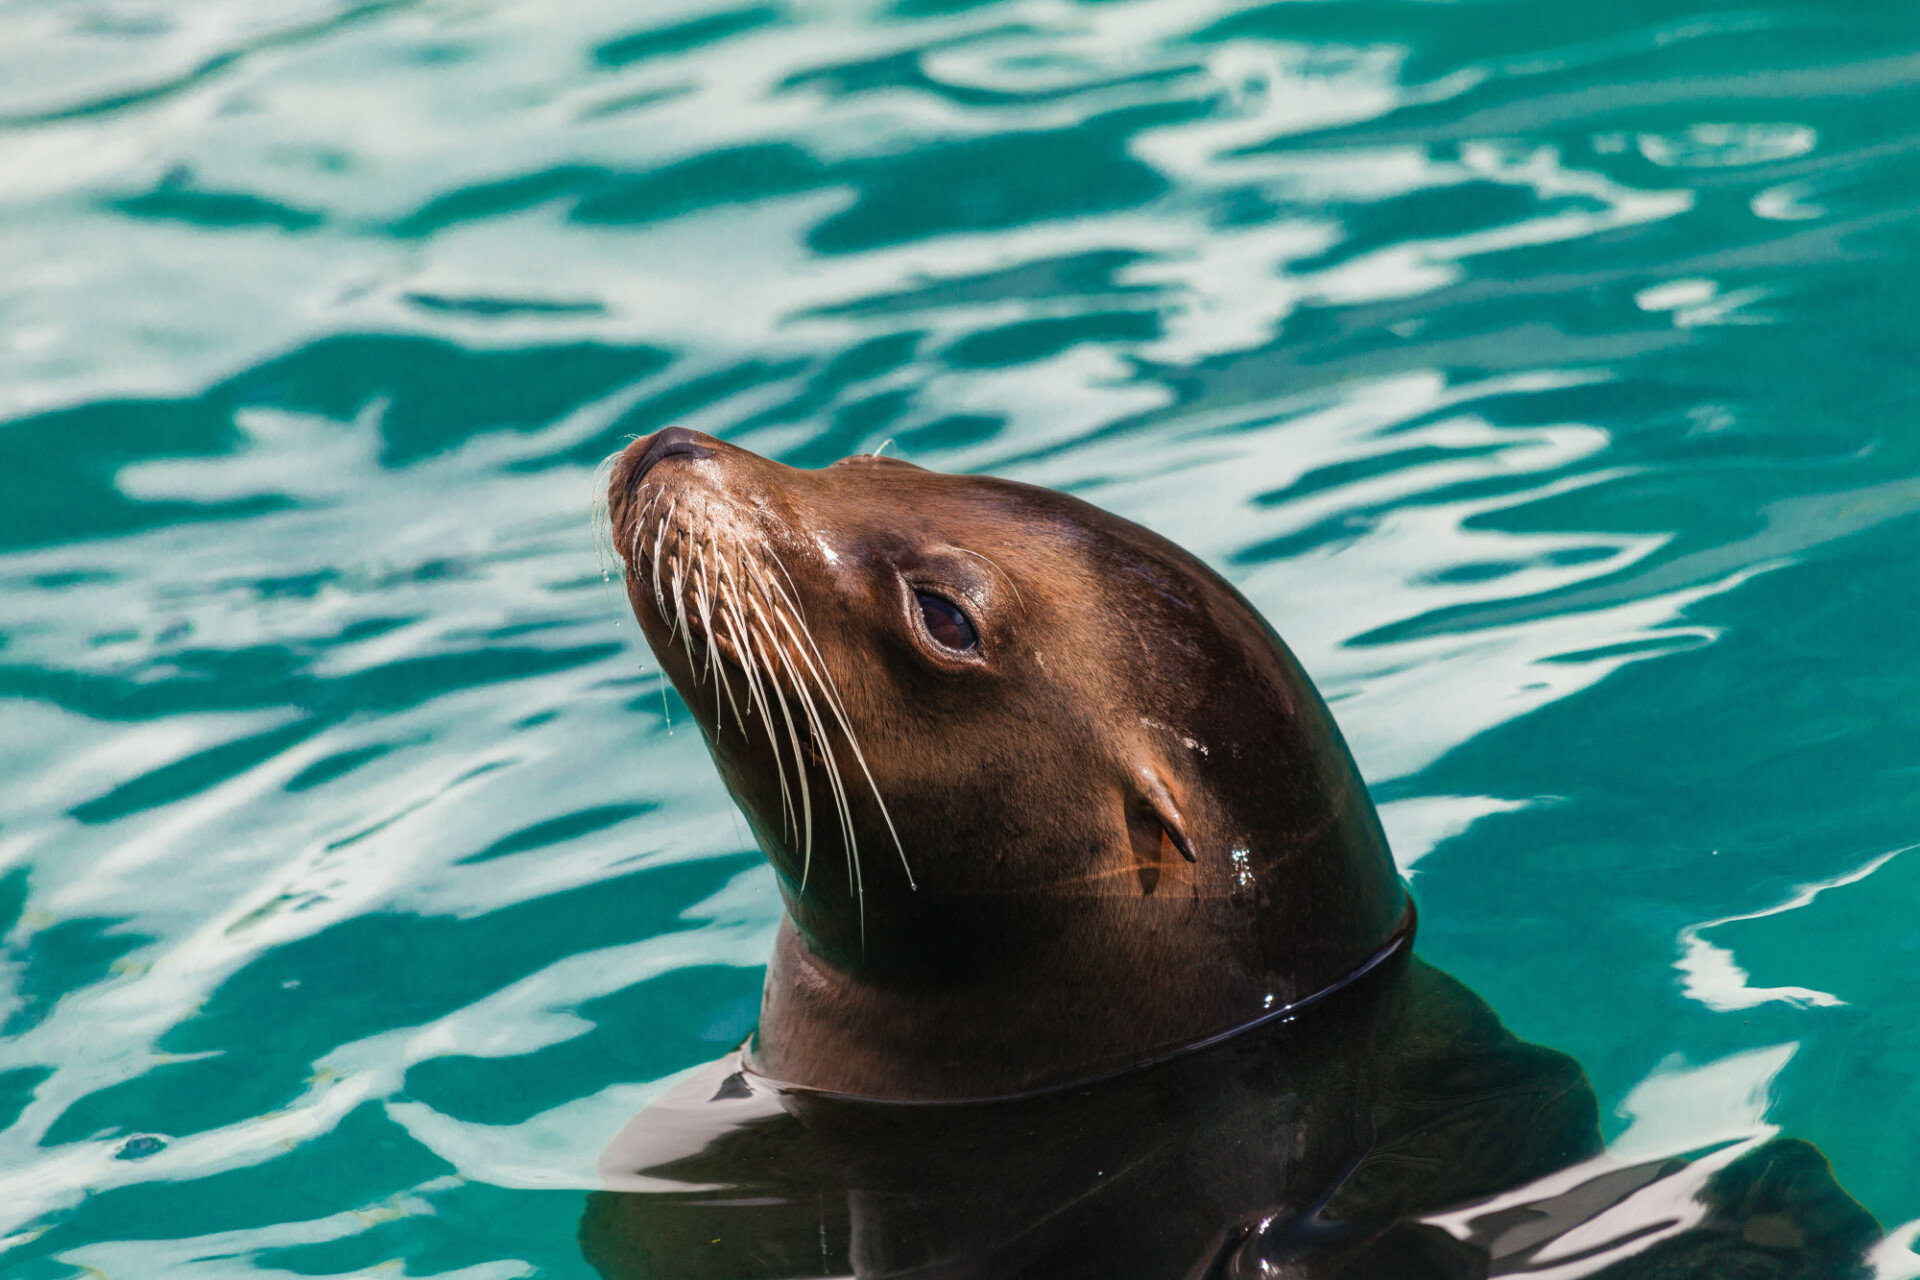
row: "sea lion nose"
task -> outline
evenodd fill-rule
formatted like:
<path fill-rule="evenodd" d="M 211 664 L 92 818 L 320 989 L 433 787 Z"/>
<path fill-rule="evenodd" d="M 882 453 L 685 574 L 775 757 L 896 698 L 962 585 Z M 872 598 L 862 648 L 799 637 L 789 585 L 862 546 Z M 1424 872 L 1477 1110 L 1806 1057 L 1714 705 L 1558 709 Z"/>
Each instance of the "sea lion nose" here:
<path fill-rule="evenodd" d="M 713 437 L 682 427 L 670 427 L 634 440 L 623 451 L 609 480 L 607 499 L 611 525 L 618 532 L 633 512 L 633 500 L 647 475 L 661 463 L 677 457 L 695 461 L 716 457 L 726 447 Z"/>
<path fill-rule="evenodd" d="M 666 459 L 676 457 L 709 458 L 715 455 L 720 442 L 708 435 L 682 427 L 669 427 L 633 442 L 627 452 L 638 460 L 629 476 L 629 485 L 637 485 L 650 469 Z"/>

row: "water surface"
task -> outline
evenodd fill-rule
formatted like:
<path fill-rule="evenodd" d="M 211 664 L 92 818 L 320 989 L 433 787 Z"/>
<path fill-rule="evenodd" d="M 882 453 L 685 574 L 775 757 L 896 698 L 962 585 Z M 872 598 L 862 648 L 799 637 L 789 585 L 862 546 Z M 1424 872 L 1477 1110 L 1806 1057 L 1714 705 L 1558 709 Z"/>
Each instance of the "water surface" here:
<path fill-rule="evenodd" d="M 0 10 L 0 1250 L 20 1277 L 413 1274 L 586 1276 L 573 1236 L 598 1150 L 649 1097 L 748 1030 L 777 907 L 769 876 L 606 580 L 590 521 L 596 464 L 628 437 L 678 422 L 803 466 L 883 444 L 920 463 L 1057 485 L 1147 524 L 1205 556 L 1265 610 L 1334 703 L 1422 904 L 1422 954 L 1470 983 L 1520 1032 L 1584 1062 L 1619 1154 L 1678 1152 L 1775 1130 L 1813 1140 L 1892 1233 L 1881 1276 L 1920 1276 L 1920 930 L 1920 740 L 1919 431 L 1920 11 L 1906 5 L 1351 1 L 700 5 L 369 0 L 13 0 Z"/>

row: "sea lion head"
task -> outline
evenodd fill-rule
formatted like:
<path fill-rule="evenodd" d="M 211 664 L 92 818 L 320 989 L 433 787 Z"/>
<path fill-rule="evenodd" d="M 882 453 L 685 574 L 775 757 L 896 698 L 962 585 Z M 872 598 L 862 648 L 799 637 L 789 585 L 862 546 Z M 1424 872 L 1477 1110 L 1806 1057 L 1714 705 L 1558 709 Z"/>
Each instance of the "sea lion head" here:
<path fill-rule="evenodd" d="M 1195 558 L 1146 529 L 1063 493 L 1003 479 L 932 472 L 893 458 L 854 456 L 819 470 L 792 469 L 711 437 L 676 427 L 632 442 L 611 472 L 608 513 L 634 616 L 697 721 L 722 776 L 779 877 L 793 953 L 770 978 L 758 1049 L 811 1083 L 875 1088 L 872 1070 L 841 1071 L 801 1042 L 819 1021 L 846 1015 L 848 1036 L 899 1034 L 902 1052 L 939 1058 L 913 1086 L 938 1092 L 1042 1083 L 1211 1034 L 1313 993 L 1367 961 L 1402 922 L 1407 904 L 1371 802 L 1327 709 L 1286 647 L 1242 595 Z M 957 1060 L 1007 1051 L 1028 1061 L 982 1073 Z M 955 1019 L 983 1021 L 966 1048 L 946 1030 Z"/>

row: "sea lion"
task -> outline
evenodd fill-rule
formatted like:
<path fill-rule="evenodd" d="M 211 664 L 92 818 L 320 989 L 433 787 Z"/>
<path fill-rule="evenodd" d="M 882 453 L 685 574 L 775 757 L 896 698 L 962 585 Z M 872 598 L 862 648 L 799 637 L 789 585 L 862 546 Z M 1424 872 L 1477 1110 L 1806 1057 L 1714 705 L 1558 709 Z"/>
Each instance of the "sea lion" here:
<path fill-rule="evenodd" d="M 613 469 L 607 500 L 634 613 L 662 666 L 694 712 L 720 771 L 777 874 L 787 909 L 751 1057 L 753 1068 L 790 1083 L 860 1095 L 909 1098 L 995 1096 L 1099 1075 L 1252 1021 L 1336 984 L 1411 931 L 1409 902 L 1359 774 L 1325 706 L 1278 636 L 1230 585 L 1167 540 L 1070 496 L 1012 481 L 935 473 L 892 458 L 853 457 L 818 471 L 794 470 L 690 430 L 668 429 L 628 448 Z"/>
<path fill-rule="evenodd" d="M 1515 1038 L 1471 992 L 1411 955 L 1414 912 L 1350 753 L 1312 684 L 1260 614 L 1204 564 L 1152 533 L 1070 496 L 1002 479 L 945 475 L 871 455 L 800 471 L 677 427 L 634 442 L 612 468 L 608 514 L 635 619 L 687 705 L 776 875 L 786 908 L 753 1039 L 639 1115 L 602 1159 L 611 1190 L 590 1198 L 581 1245 L 605 1276 L 1221 1277 L 1467 1276 L 1527 1269 L 1572 1229 L 1619 1239 L 1578 1274 L 1678 1275 L 1707 1254 L 1754 1276 L 1845 1275 L 1877 1228 L 1810 1156 L 1775 1144 L 1627 1170 L 1605 1163 L 1592 1091 L 1575 1062 Z M 1652 1222 L 1632 1205 L 1707 1196 L 1745 1188 L 1710 1211 Z"/>

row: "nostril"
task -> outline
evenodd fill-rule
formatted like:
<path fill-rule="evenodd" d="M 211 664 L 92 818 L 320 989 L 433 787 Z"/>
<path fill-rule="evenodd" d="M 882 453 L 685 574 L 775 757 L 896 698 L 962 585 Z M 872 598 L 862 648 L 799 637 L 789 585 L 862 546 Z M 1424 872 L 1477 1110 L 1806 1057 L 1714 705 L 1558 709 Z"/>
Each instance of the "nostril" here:
<path fill-rule="evenodd" d="M 711 438 L 686 428 L 669 427 L 646 439 L 639 455 L 639 460 L 629 479 L 629 486 L 636 486 L 650 469 L 667 459 L 677 457 L 704 458 L 715 456 Z"/>
<path fill-rule="evenodd" d="M 649 452 L 647 462 L 648 466 L 669 457 L 682 456 L 708 457 L 712 455 L 712 450 L 690 441 L 671 443 L 665 446 Z"/>
<path fill-rule="evenodd" d="M 655 466 L 669 459 L 709 459 L 718 453 L 714 447 L 717 439 L 687 430 L 684 426 L 669 426 L 665 429 L 637 440 L 628 447 L 628 459 L 632 459 L 632 466 L 626 475 L 626 493 L 631 496 Z"/>

